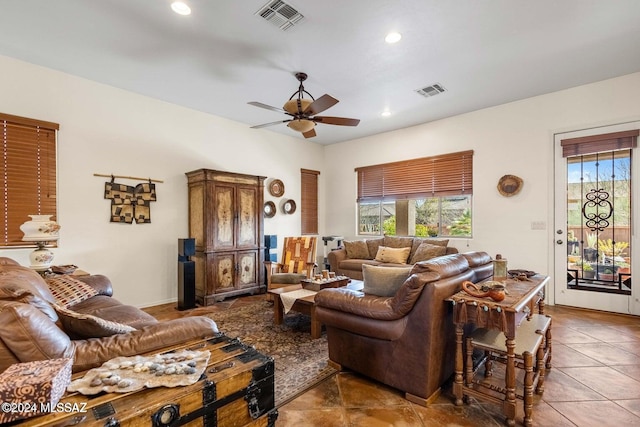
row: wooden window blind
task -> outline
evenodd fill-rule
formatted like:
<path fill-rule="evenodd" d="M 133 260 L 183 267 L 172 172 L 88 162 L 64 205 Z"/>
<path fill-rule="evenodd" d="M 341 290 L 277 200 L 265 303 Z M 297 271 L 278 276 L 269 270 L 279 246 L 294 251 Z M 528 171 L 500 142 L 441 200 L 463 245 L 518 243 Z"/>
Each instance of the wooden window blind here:
<path fill-rule="evenodd" d="M 637 148 L 637 138 L 640 132 L 637 128 L 636 130 L 625 131 L 605 134 L 566 139 L 561 140 L 561 144 L 564 157 L 583 155 L 606 151 L 610 151 Z"/>
<path fill-rule="evenodd" d="M 370 200 L 392 200 L 405 199 L 452 195 L 472 194 L 472 169 L 473 150 L 467 151 L 370 166 L 355 169 L 358 177 L 358 202 Z"/>
<path fill-rule="evenodd" d="M 318 179 L 319 171 L 301 169 L 301 232 L 303 235 L 310 234 L 318 234 Z"/>
<path fill-rule="evenodd" d="M 2 216 L 0 220 L 1 246 L 7 247 L 18 246 L 30 246 L 34 244 L 22 242 L 23 233 L 19 229 L 20 225 L 29 220 L 28 214 L 52 215 L 52 219 L 56 220 L 57 211 L 56 196 L 56 132 L 59 128 L 58 124 L 0 113 L 0 139 L 1 147 L 0 170 L 0 203 L 2 207 Z"/>

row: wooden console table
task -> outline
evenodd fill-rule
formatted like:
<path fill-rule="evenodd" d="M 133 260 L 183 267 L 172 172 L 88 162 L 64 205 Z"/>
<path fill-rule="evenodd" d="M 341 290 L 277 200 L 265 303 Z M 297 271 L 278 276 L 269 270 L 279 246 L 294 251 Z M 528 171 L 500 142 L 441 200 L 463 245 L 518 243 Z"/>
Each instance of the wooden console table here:
<path fill-rule="evenodd" d="M 532 315 L 537 305 L 539 314 L 544 314 L 544 290 L 550 278 L 542 275 L 535 275 L 524 281 L 509 279 L 505 282 L 508 294 L 502 302 L 496 302 L 489 298 L 476 298 L 463 291 L 457 293 L 448 299 L 453 305 L 454 309 L 453 318 L 455 325 L 456 342 L 455 365 L 455 378 L 453 386 L 453 391 L 456 405 L 462 405 L 464 396 L 470 396 L 496 403 L 502 403 L 502 408 L 509 426 L 515 426 L 516 404 L 516 394 L 515 353 L 517 329 L 519 324 L 528 316 Z M 478 389 L 473 388 L 470 384 L 464 384 L 463 377 L 466 368 L 473 369 L 464 365 L 463 340 L 464 328 L 465 324 L 474 324 L 478 327 L 498 330 L 504 333 L 506 340 L 507 356 L 505 382 L 505 397 L 503 401 Z"/>

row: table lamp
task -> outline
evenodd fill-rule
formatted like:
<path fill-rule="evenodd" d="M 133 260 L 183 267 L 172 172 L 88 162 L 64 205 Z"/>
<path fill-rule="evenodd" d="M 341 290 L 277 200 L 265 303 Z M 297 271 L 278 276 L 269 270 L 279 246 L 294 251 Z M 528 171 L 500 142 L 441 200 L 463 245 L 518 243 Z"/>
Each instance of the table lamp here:
<path fill-rule="evenodd" d="M 59 240 L 59 232 L 60 226 L 54 221 L 50 220 L 51 215 L 28 215 L 32 219 L 24 223 L 19 228 L 24 234 L 22 241 L 35 243 L 38 247 L 30 255 L 31 268 L 37 271 L 45 271 L 49 269 L 52 263 L 54 256 L 53 252 L 45 247 L 46 245 Z"/>

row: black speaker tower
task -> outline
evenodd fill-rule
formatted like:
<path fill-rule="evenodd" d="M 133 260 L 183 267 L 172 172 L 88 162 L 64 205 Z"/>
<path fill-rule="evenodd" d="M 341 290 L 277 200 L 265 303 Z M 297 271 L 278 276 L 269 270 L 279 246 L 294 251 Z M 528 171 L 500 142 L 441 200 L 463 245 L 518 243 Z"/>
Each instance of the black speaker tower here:
<path fill-rule="evenodd" d="M 195 239 L 190 238 L 186 239 L 178 239 L 178 310 L 184 310 L 196 307 L 195 298 L 195 262 L 191 261 L 189 257 L 195 254 Z"/>

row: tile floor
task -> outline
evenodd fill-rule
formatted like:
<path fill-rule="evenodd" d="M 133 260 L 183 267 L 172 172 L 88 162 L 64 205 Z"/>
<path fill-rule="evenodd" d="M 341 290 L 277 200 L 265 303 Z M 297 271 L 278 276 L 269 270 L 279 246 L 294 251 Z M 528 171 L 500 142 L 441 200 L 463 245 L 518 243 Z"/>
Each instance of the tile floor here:
<path fill-rule="evenodd" d="M 547 306 L 547 313 L 553 316 L 553 367 L 546 377 L 544 395 L 535 397 L 533 416 L 534 426 L 623 426 L 640 425 L 640 317 L 620 315 L 555 306 Z M 499 408 L 495 405 L 474 401 L 469 405 L 457 407 L 453 404 L 450 385 L 445 386 L 439 399 L 427 408 L 407 402 L 400 392 L 350 372 L 342 372 L 298 397 L 280 408 L 276 427 L 297 427 L 304 426 L 341 427 L 414 426 L 419 427 L 442 426 L 501 426 L 505 424 Z M 516 425 L 522 425 L 522 405 L 520 401 Z M 162 317 L 162 311 L 150 310 L 151 314 Z M 499 363 L 493 378 L 500 378 Z"/>

